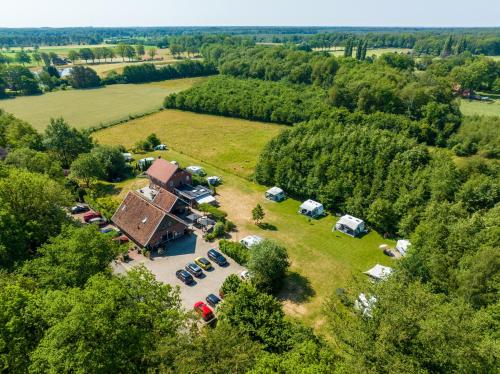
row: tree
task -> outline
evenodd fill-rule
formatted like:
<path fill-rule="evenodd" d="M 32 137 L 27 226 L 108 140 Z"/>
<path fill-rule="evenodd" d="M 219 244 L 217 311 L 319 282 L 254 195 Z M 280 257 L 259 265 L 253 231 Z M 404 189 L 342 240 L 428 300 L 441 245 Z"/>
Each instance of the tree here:
<path fill-rule="evenodd" d="M 45 66 L 49 66 L 51 65 L 51 61 L 48 53 L 44 52 L 41 52 L 40 55 L 43 61 Z"/>
<path fill-rule="evenodd" d="M 94 55 L 91 49 L 89 48 L 83 48 L 78 51 L 78 54 L 81 59 L 85 60 L 86 63 L 88 63 L 88 59 L 89 60 L 94 58 Z"/>
<path fill-rule="evenodd" d="M 59 178 L 63 177 L 63 171 L 59 161 L 50 157 L 48 154 L 27 148 L 18 148 L 20 149 L 15 149 L 8 153 L 5 163 L 9 165 L 13 165 L 17 168 L 23 168 L 31 172 L 45 174 L 53 178 Z"/>
<path fill-rule="evenodd" d="M 75 64 L 80 57 L 79 52 L 75 50 L 71 50 L 68 52 L 68 56 L 69 60 Z"/>
<path fill-rule="evenodd" d="M 156 48 L 152 47 L 147 50 L 147 54 L 148 54 L 151 60 L 154 60 L 155 56 L 156 56 L 157 52 Z"/>
<path fill-rule="evenodd" d="M 252 276 L 252 282 L 260 289 L 274 291 L 274 292 L 279 290 L 287 273 L 289 265 L 289 260 L 287 252 L 285 248 L 273 241 L 265 240 L 251 248 L 249 260 L 247 266 Z"/>
<path fill-rule="evenodd" d="M 363 46 L 364 44 L 362 40 L 360 39 L 359 39 L 357 44 L 356 51 L 356 59 L 358 60 L 362 60 L 363 52 Z"/>
<path fill-rule="evenodd" d="M 60 60 L 60 57 L 54 52 L 49 52 L 49 56 L 50 60 L 53 65 L 57 65 L 58 60 Z"/>
<path fill-rule="evenodd" d="M 49 151 L 56 155 L 61 161 L 63 167 L 68 168 L 80 153 L 85 153 L 90 151 L 93 145 L 92 140 L 88 133 L 72 128 L 61 118 L 57 119 L 52 119 L 45 131 L 44 136 L 44 144 Z"/>
<path fill-rule="evenodd" d="M 129 167 L 126 162 L 119 147 L 111 146 L 97 146 L 92 149 L 91 154 L 95 157 L 96 161 L 100 164 L 103 172 L 104 178 L 109 181 L 112 181 L 118 178 L 121 179 L 127 176 L 129 172 Z"/>
<path fill-rule="evenodd" d="M 18 119 L 11 115 L 0 110 L 0 147 L 16 149 L 17 148 L 30 148 L 36 150 L 43 150 L 42 136 L 28 123 Z"/>
<path fill-rule="evenodd" d="M 105 174 L 103 168 L 101 164 L 95 155 L 88 153 L 82 153 L 71 163 L 70 172 L 70 178 L 84 182 L 85 187 L 89 188 L 93 181 L 104 178 Z"/>
<path fill-rule="evenodd" d="M 443 47 L 441 54 L 442 57 L 447 57 L 451 56 L 452 52 L 453 44 L 453 40 L 451 34 L 446 40 Z"/>
<path fill-rule="evenodd" d="M 71 74 L 68 80 L 70 84 L 73 88 L 79 89 L 88 88 L 92 88 L 100 86 L 101 82 L 100 78 L 94 70 L 88 67 L 82 66 L 74 66 L 71 71 Z"/>
<path fill-rule="evenodd" d="M 120 252 L 119 244 L 108 236 L 100 234 L 96 225 L 87 225 L 83 227 L 68 226 L 64 227 L 59 235 L 50 239 L 48 243 L 41 246 L 37 252 L 37 257 L 25 263 L 22 269 L 22 273 L 36 279 L 37 284 L 45 289 L 63 289 L 67 287 L 83 287 L 88 279 L 92 276 L 99 273 L 110 273 L 110 263 Z"/>
<path fill-rule="evenodd" d="M 90 278 L 83 289 L 74 288 L 67 291 L 53 291 L 46 294 L 41 305 L 44 320 L 48 328 L 36 349 L 32 352 L 30 370 L 35 373 L 60 372 L 146 372 L 153 358 L 152 352 L 156 352 L 162 342 L 175 342 L 180 328 L 186 319 L 181 309 L 179 293 L 169 285 L 156 280 L 153 275 L 143 267 L 130 270 L 126 276 L 112 276 L 99 274 Z"/>
<path fill-rule="evenodd" d="M 28 63 L 28 65 L 31 61 L 31 58 L 29 54 L 26 51 L 22 50 L 18 52 L 16 52 L 15 57 L 16 61 L 22 64 L 23 66 Z"/>
<path fill-rule="evenodd" d="M 257 225 L 260 223 L 265 216 L 265 213 L 261 205 L 260 204 L 256 204 L 258 205 L 252 210 L 252 218 Z"/>
<path fill-rule="evenodd" d="M 221 322 L 225 322 L 244 333 L 249 335 L 252 340 L 259 342 L 263 345 L 265 349 L 271 352 L 281 352 L 287 349 L 287 342 L 289 338 L 289 326 L 287 322 L 284 318 L 284 313 L 279 302 L 272 296 L 261 292 L 248 282 L 244 282 L 237 291 L 226 296 L 219 310 L 219 318 Z"/>
<path fill-rule="evenodd" d="M 153 148 L 161 144 L 161 142 L 159 138 L 157 137 L 155 133 L 151 133 L 146 139 L 151 145 Z"/>
<path fill-rule="evenodd" d="M 225 297 L 237 291 L 242 282 L 238 275 L 234 274 L 230 274 L 224 281 L 222 285 L 220 291 L 224 298 Z"/>
<path fill-rule="evenodd" d="M 186 339 L 186 344 L 179 349 L 175 356 L 175 371 L 179 373 L 194 373 L 199 371 L 200 367 L 200 363 L 203 363 L 203 370 L 210 373 L 218 373 L 222 374 L 229 373 L 246 373 L 253 365 L 256 358 L 261 353 L 261 349 L 258 343 L 254 342 L 246 335 L 224 323 L 220 323 L 215 329 L 203 329 L 201 332 L 195 331 L 191 339 Z M 171 346 L 165 346 L 164 351 L 171 349 Z"/>
<path fill-rule="evenodd" d="M 42 58 L 39 52 L 36 51 L 32 53 L 32 59 L 37 63 L 35 64 L 39 65 L 41 61 L 42 63 Z"/>
<path fill-rule="evenodd" d="M 137 44 L 135 47 L 135 54 L 137 55 L 138 59 L 142 59 L 142 55 L 143 57 L 145 53 L 145 50 L 144 45 L 140 44 Z"/>
<path fill-rule="evenodd" d="M 10 267 L 15 263 L 28 257 L 51 236 L 58 234 L 62 225 L 68 220 L 67 215 L 63 208 L 69 205 L 70 201 L 69 195 L 61 185 L 47 176 L 34 173 L 19 169 L 10 169 L 6 177 L 0 178 L 0 267 Z"/>

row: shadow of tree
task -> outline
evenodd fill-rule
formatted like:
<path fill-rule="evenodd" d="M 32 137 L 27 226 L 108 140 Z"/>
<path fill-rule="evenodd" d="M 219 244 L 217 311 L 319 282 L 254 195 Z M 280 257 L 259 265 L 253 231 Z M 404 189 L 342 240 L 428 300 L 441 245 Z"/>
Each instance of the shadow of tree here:
<path fill-rule="evenodd" d="M 284 281 L 284 285 L 282 289 L 277 296 L 280 301 L 290 301 L 294 303 L 302 303 L 307 301 L 316 294 L 316 293 L 312 287 L 308 278 L 296 272 L 290 272 L 287 276 Z"/>
<path fill-rule="evenodd" d="M 272 231 L 276 231 L 278 230 L 276 226 L 265 222 L 260 222 L 262 223 L 257 224 L 258 227 L 264 230 Z"/>
<path fill-rule="evenodd" d="M 93 193 L 95 197 L 102 197 L 112 195 L 116 195 L 120 193 L 122 189 L 123 188 L 118 188 L 113 184 L 100 182 L 96 182 L 92 187 L 92 193 Z"/>

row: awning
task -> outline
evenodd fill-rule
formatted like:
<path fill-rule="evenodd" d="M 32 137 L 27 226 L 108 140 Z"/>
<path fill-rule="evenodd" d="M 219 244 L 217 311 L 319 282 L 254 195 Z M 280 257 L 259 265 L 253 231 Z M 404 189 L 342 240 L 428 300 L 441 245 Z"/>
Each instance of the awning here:
<path fill-rule="evenodd" d="M 216 201 L 216 199 L 211 195 L 207 195 L 195 199 L 195 201 L 199 204 L 209 204 Z"/>

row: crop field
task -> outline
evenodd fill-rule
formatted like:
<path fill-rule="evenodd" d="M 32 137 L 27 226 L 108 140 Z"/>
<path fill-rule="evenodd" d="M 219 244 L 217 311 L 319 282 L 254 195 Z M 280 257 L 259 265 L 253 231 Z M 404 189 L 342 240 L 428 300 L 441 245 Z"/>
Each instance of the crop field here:
<path fill-rule="evenodd" d="M 496 116 L 500 116 L 500 95 L 496 95 L 484 94 L 491 97 L 496 100 L 489 102 L 483 102 L 475 100 L 461 100 L 460 107 L 461 110 L 464 115 L 473 115 Z"/>
<path fill-rule="evenodd" d="M 137 140 L 146 138 L 149 134 L 154 133 L 168 146 L 178 151 L 211 165 L 213 165 L 243 177 L 250 177 L 256 164 L 259 153 L 266 143 L 286 127 L 278 125 L 243 120 L 174 110 L 163 110 L 163 111 L 116 126 L 111 127 L 100 131 L 95 134 L 94 138 L 104 144 L 121 144 L 128 148 L 132 147 Z"/>
<path fill-rule="evenodd" d="M 63 117 L 73 126 L 79 128 L 86 128 L 127 119 L 131 116 L 135 116 L 157 110 L 162 106 L 164 97 L 171 93 L 184 90 L 206 78 L 188 78 L 183 79 L 141 84 L 113 85 L 95 89 L 58 91 L 36 96 L 27 96 L 10 99 L 0 100 L 0 108 L 32 124 L 36 129 L 43 131 L 52 118 Z"/>
<path fill-rule="evenodd" d="M 167 110 L 156 114 L 97 132 L 94 137 L 100 142 L 107 144 L 123 144 L 129 146 L 153 131 L 169 146 L 169 150 L 137 155 L 135 159 L 150 156 L 179 161 L 181 166 L 198 165 L 204 167 L 208 174 L 221 176 L 224 183 L 217 188 L 217 199 L 230 220 L 236 223 L 238 231 L 232 234 L 232 240 L 238 240 L 249 234 L 256 234 L 279 241 L 287 247 L 291 261 L 290 273 L 280 297 L 288 314 L 300 318 L 320 331 L 323 321 L 322 308 L 326 299 L 334 293 L 337 287 L 345 287 L 355 278 L 367 279 L 362 273 L 377 263 L 389 265 L 394 261 L 383 254 L 378 245 L 384 243 L 394 245 L 392 241 L 386 240 L 373 231 L 359 240 L 332 231 L 336 216 L 328 216 L 318 220 L 310 220 L 296 213 L 301 202 L 291 198 L 281 203 L 273 203 L 264 198 L 265 187 L 252 182 L 248 177 L 257 161 L 260 151 L 268 139 L 278 133 L 283 126 L 264 124 L 176 111 Z M 149 182 L 143 178 L 137 178 L 115 184 L 116 199 L 120 200 L 129 190 L 141 188 Z M 256 226 L 251 219 L 251 211 L 258 203 L 263 206 L 265 213 L 264 225 Z"/>

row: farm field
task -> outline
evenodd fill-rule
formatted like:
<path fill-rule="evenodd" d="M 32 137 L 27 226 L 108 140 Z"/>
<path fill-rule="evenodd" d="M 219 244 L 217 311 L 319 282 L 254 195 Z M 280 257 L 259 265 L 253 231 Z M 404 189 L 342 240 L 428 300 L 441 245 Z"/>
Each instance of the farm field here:
<path fill-rule="evenodd" d="M 149 134 L 154 133 L 166 144 L 170 147 L 189 156 L 237 175 L 249 178 L 253 172 L 260 151 L 269 140 L 275 136 L 286 127 L 279 125 L 187 112 L 176 110 L 163 110 L 163 111 L 116 126 L 99 131 L 94 135 L 95 139 L 104 144 L 121 144 L 128 148 L 132 147 L 137 140 L 146 138 Z"/>
<path fill-rule="evenodd" d="M 464 115 L 473 115 L 496 116 L 500 116 L 500 96 L 496 95 L 484 94 L 495 99 L 493 102 L 483 102 L 475 100 L 461 100 L 460 107 L 461 110 Z"/>
<path fill-rule="evenodd" d="M 374 49 L 368 49 L 367 52 L 367 56 L 379 56 L 385 53 L 393 52 L 402 53 L 407 53 L 411 51 L 411 49 L 403 48 L 378 48 Z M 343 56 L 344 52 L 343 48 L 342 47 L 338 47 L 330 51 L 330 53 L 336 56 Z M 353 51 L 353 56 L 354 56 L 356 52 L 356 48 L 354 48 Z"/>
<path fill-rule="evenodd" d="M 287 247 L 291 260 L 290 274 L 280 297 L 288 314 L 302 319 L 311 326 L 319 329 L 323 321 L 322 307 L 325 300 L 334 293 L 336 288 L 347 286 L 354 277 L 367 278 L 361 273 L 377 263 L 389 265 L 394 261 L 383 255 L 378 246 L 383 243 L 394 245 L 391 241 L 385 240 L 375 232 L 371 232 L 361 239 L 353 239 L 343 234 L 331 232 L 336 217 L 328 216 L 318 220 L 309 220 L 297 213 L 300 202 L 291 198 L 282 203 L 273 203 L 263 198 L 266 188 L 248 180 L 249 173 L 257 161 L 259 152 L 267 139 L 271 138 L 270 131 L 279 132 L 280 126 L 242 121 L 238 123 L 223 117 L 206 116 L 169 110 L 138 120 L 97 132 L 94 138 L 105 144 L 131 144 L 153 131 L 170 146 L 170 150 L 153 152 L 135 157 L 160 156 L 168 160 L 177 160 L 181 166 L 196 165 L 203 166 L 209 175 L 220 175 L 224 182 L 217 190 L 217 197 L 222 209 L 228 212 L 228 218 L 238 225 L 238 231 L 233 234 L 233 240 L 238 240 L 249 234 L 256 234 L 279 241 Z M 121 200 L 129 190 L 141 188 L 149 183 L 145 178 L 137 178 L 115 184 L 116 199 Z M 251 219 L 251 211 L 259 202 L 266 212 L 264 229 L 254 225 Z M 162 138 L 160 117 L 162 116 L 167 138 Z M 199 118 L 204 124 L 200 126 L 194 118 Z M 210 133 L 204 132 L 205 127 L 210 127 Z M 244 158 L 240 150 L 245 152 Z"/>
<path fill-rule="evenodd" d="M 11 99 L 0 100 L 0 108 L 30 123 L 38 130 L 43 131 L 52 118 L 63 117 L 73 126 L 79 128 L 86 128 L 106 123 L 114 122 L 126 119 L 131 115 L 137 115 L 157 110 L 162 106 L 164 97 L 171 93 L 184 90 L 206 78 L 189 78 L 142 84 L 112 85 L 97 89 L 56 91 L 37 96 L 28 96 Z"/>

